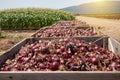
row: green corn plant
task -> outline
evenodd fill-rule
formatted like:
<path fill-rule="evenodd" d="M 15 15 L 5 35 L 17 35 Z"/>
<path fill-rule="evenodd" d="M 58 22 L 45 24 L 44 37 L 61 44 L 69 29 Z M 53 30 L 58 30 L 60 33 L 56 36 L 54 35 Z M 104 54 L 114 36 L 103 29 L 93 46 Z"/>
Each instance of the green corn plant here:
<path fill-rule="evenodd" d="M 2 37 L 1 25 L 1 23 L 0 24 L 0 37 Z M 1 18 L 0 21 L 1 22 Z"/>
<path fill-rule="evenodd" d="M 58 21 L 63 20 L 71 20 L 75 19 L 74 15 L 68 12 L 62 11 L 63 10 L 50 9 L 44 8 L 46 9 L 40 8 L 20 8 L 16 9 L 9 9 L 0 11 L 0 15 L 1 21 L 0 20 L 1 26 L 1 28 L 4 29 L 38 29 L 42 27 L 50 25 Z"/>

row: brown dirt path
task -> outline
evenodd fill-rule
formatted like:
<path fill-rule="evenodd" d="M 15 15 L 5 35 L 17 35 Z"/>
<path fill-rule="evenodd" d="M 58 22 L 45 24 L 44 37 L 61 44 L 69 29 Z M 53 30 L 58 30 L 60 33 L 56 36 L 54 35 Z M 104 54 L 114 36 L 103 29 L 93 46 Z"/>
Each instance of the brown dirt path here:
<path fill-rule="evenodd" d="M 100 27 L 100 29 L 99 30 L 103 32 L 105 34 L 119 41 L 120 43 L 120 20 L 116 20 L 106 19 L 96 18 L 90 17 L 76 16 L 76 19 L 84 21 L 88 24 L 97 28 Z"/>

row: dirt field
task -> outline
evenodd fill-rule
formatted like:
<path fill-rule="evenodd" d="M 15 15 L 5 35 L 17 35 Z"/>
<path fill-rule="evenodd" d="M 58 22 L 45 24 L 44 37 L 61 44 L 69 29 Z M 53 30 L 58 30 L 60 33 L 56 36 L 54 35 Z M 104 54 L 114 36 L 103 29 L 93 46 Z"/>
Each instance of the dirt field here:
<path fill-rule="evenodd" d="M 120 43 L 120 20 L 104 19 L 96 18 L 89 17 L 77 16 L 76 19 L 84 21 L 88 24 L 97 28 L 100 27 L 99 31 L 100 30 L 101 31 L 105 34 L 119 41 Z"/>
<path fill-rule="evenodd" d="M 0 54 L 4 53 L 5 51 L 9 49 L 14 45 L 25 38 L 29 37 L 36 31 L 2 31 L 3 37 L 4 38 L 0 38 Z"/>

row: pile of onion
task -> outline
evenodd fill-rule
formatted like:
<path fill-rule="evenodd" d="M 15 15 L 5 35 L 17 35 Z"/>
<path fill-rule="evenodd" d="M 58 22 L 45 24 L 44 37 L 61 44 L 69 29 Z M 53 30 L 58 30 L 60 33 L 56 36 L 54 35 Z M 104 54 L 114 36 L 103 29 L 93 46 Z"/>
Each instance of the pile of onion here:
<path fill-rule="evenodd" d="M 74 28 L 76 27 L 68 28 L 51 28 L 47 27 L 49 28 L 42 29 L 34 36 L 37 37 L 43 37 L 41 38 L 46 37 L 72 37 L 85 36 L 97 36 L 97 33 L 95 33 L 90 29 L 85 30 L 87 29 Z"/>
<path fill-rule="evenodd" d="M 70 26 L 75 27 L 89 27 L 88 23 L 87 25 L 86 22 L 84 22 L 76 20 L 71 20 L 73 21 L 60 21 L 52 25 L 51 27 L 62 27 L 60 26 L 64 27 L 62 26 L 67 27 L 72 27 Z"/>
<path fill-rule="evenodd" d="M 46 40 L 41 40 L 32 44 L 28 43 L 20 49 L 13 59 L 9 59 L 4 63 L 0 69 L 2 71 L 120 71 L 120 56 L 119 56 L 104 48 L 99 47 L 98 45 L 92 44 L 90 42 L 86 42 L 78 39 L 67 39 L 68 38 L 64 39 Z"/>

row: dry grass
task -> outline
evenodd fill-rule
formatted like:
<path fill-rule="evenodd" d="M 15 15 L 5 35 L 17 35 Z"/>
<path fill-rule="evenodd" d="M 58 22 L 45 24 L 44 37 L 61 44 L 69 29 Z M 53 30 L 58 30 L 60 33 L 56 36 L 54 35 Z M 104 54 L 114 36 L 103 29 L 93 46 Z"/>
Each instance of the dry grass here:
<path fill-rule="evenodd" d="M 2 31 L 2 35 L 5 37 L 1 38 L 0 39 L 0 46 L 1 44 L 0 49 L 0 54 L 4 53 L 5 51 L 9 49 L 14 45 L 24 39 L 31 36 L 35 31 L 29 31 L 31 30 L 26 31 L 22 30 L 24 31 L 20 30 L 22 31 Z"/>

